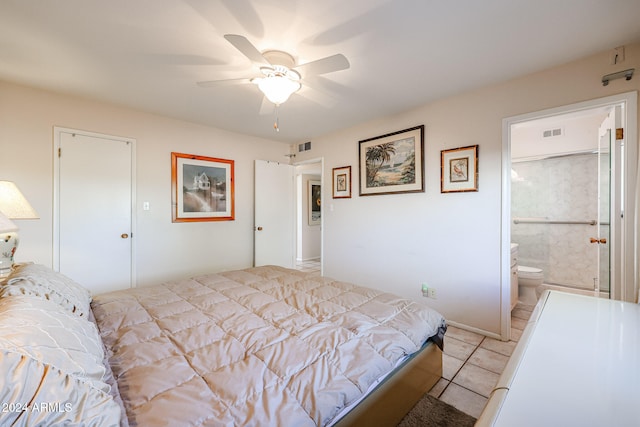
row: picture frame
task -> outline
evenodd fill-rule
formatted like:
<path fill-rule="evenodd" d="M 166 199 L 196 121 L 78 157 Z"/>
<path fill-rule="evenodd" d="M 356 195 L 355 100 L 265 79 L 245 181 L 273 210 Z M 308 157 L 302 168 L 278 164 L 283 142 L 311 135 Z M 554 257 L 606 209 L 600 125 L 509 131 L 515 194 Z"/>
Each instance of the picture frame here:
<path fill-rule="evenodd" d="M 321 181 L 309 180 L 308 183 L 308 223 L 310 226 L 319 225 L 321 224 Z"/>
<path fill-rule="evenodd" d="M 474 192 L 478 191 L 478 155 L 479 145 L 472 145 L 453 149 L 441 150 L 441 193 L 464 192 Z"/>
<path fill-rule="evenodd" d="M 346 166 L 342 167 L 337 167 L 332 169 L 332 196 L 334 199 L 347 198 L 351 198 L 351 166 Z"/>
<path fill-rule="evenodd" d="M 359 192 L 360 196 L 421 192 L 425 192 L 424 179 L 424 124 L 399 131 L 359 141 Z"/>
<path fill-rule="evenodd" d="M 204 156 L 172 152 L 171 159 L 172 222 L 230 221 L 235 219 L 234 161 L 230 160 Z"/>

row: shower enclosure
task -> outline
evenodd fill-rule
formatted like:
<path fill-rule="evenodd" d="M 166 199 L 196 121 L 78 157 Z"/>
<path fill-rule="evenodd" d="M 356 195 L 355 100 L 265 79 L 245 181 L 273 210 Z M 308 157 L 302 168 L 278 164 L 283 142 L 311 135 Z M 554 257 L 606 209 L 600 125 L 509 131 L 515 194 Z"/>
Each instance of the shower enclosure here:
<path fill-rule="evenodd" d="M 511 242 L 519 244 L 519 264 L 542 269 L 544 273 L 544 283 L 590 291 L 605 297 L 610 292 L 610 209 L 611 201 L 610 188 L 611 170 L 610 145 L 614 139 L 609 126 L 602 124 L 590 148 L 562 153 L 544 154 L 512 159 L 511 206 Z"/>

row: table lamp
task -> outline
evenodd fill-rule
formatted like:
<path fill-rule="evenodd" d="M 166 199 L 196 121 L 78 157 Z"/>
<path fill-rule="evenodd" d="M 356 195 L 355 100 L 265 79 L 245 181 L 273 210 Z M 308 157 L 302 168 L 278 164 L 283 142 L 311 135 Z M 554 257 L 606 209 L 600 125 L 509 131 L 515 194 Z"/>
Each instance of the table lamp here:
<path fill-rule="evenodd" d="M 13 263 L 13 256 L 17 245 L 16 240 L 18 227 L 4 215 L 0 212 L 0 276 L 8 273 Z"/>
<path fill-rule="evenodd" d="M 15 219 L 39 219 L 38 215 L 25 198 L 14 183 L 10 181 L 0 180 L 0 275 L 7 274 L 13 265 L 13 258 L 19 242 L 18 227 L 10 220 Z"/>

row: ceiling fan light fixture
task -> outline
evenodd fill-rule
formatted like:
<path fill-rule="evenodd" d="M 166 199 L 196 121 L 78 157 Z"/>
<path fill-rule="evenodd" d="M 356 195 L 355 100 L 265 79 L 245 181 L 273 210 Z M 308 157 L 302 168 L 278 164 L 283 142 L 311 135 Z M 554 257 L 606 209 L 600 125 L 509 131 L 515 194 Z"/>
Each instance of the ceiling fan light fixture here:
<path fill-rule="evenodd" d="M 253 83 L 257 84 L 259 89 L 260 89 L 270 102 L 279 105 L 287 101 L 291 94 L 302 88 L 300 82 L 291 79 L 284 75 L 275 74 L 265 77 L 252 79 Z"/>

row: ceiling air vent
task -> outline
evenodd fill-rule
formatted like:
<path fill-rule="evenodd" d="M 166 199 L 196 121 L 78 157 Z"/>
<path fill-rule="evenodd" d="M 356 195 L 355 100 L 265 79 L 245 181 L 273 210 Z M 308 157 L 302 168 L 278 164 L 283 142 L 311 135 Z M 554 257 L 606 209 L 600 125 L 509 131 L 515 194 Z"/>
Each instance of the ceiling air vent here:
<path fill-rule="evenodd" d="M 543 131 L 543 137 L 546 138 L 553 137 L 562 136 L 563 132 L 562 133 L 562 128 L 558 128 L 554 129 L 551 129 Z"/>
<path fill-rule="evenodd" d="M 310 141 L 308 142 L 302 143 L 298 145 L 298 151 L 300 152 L 309 151 L 311 148 L 311 143 Z"/>

